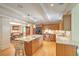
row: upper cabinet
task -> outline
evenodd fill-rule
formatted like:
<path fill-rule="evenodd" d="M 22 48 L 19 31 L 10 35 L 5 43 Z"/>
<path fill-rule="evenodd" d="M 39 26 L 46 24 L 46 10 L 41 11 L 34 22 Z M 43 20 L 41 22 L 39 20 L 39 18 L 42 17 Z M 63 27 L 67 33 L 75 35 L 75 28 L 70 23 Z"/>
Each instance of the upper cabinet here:
<path fill-rule="evenodd" d="M 44 24 L 42 28 L 44 29 L 42 30 L 48 29 L 55 30 L 59 30 L 59 24 L 58 23 L 56 24 Z"/>
<path fill-rule="evenodd" d="M 64 30 L 64 24 L 63 20 L 59 22 L 59 30 Z"/>
<path fill-rule="evenodd" d="M 64 27 L 64 30 L 69 31 L 71 30 L 71 15 L 65 15 L 64 14 L 63 19 L 64 25 L 63 23 Z"/>

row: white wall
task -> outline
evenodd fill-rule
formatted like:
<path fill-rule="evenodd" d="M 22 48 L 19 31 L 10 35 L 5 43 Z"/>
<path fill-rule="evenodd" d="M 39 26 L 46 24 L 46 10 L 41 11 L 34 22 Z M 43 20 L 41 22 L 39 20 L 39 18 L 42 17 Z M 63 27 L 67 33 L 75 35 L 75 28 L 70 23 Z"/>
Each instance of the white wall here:
<path fill-rule="evenodd" d="M 10 47 L 10 29 L 9 18 L 1 16 L 0 17 L 0 49 L 5 49 Z M 2 37 L 2 38 L 1 39 L 1 37 Z"/>
<path fill-rule="evenodd" d="M 72 29 L 72 39 L 74 42 L 79 44 L 79 4 L 78 4 L 73 8 L 72 13 L 72 21 L 71 19 L 72 23 L 72 27 L 71 25 Z"/>
<path fill-rule="evenodd" d="M 2 36 L 2 28 L 1 30 L 2 26 L 2 21 L 0 16 L 0 49 L 1 47 Z"/>
<path fill-rule="evenodd" d="M 11 26 L 10 22 L 17 22 L 22 24 L 21 27 L 26 26 L 26 23 L 24 21 L 16 19 L 11 18 L 4 16 L 0 16 L 0 49 L 5 49 L 10 47 L 10 40 L 11 28 L 12 24 Z M 22 32 L 22 27 L 21 30 Z"/>

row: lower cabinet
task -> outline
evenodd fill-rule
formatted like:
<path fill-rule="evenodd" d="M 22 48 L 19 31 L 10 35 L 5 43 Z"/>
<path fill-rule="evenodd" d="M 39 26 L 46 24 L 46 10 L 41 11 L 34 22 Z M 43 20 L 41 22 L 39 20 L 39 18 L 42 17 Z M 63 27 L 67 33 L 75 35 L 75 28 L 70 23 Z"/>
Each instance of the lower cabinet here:
<path fill-rule="evenodd" d="M 50 40 L 51 41 L 57 42 L 56 41 L 56 34 L 52 34 L 49 36 Z"/>
<path fill-rule="evenodd" d="M 40 46 L 39 43 L 39 39 L 35 40 L 33 40 L 32 43 L 32 54 L 37 51 Z"/>
<path fill-rule="evenodd" d="M 34 40 L 33 40 L 30 42 L 24 42 L 24 44 L 25 52 L 27 56 L 31 56 L 41 47 L 43 43 L 42 44 L 42 39 L 38 38 Z"/>
<path fill-rule="evenodd" d="M 77 47 L 72 45 L 59 44 L 57 42 L 56 47 L 56 55 L 59 56 L 76 56 L 76 51 Z"/>
<path fill-rule="evenodd" d="M 43 39 L 47 41 L 52 41 L 56 42 L 56 34 L 44 34 Z"/>
<path fill-rule="evenodd" d="M 24 45 L 25 53 L 27 56 L 31 56 L 32 54 L 32 41 L 30 42 L 24 42 Z"/>

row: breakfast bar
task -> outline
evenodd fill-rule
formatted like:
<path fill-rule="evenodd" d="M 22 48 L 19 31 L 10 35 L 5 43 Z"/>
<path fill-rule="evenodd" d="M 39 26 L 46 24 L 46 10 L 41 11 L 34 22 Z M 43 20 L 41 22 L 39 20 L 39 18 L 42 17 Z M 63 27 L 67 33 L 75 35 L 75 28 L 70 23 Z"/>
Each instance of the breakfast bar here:
<path fill-rule="evenodd" d="M 41 47 L 42 47 L 43 42 L 42 44 L 43 40 L 42 42 L 43 39 L 43 36 L 41 35 L 29 35 L 29 36 L 18 38 L 15 40 L 20 40 L 24 41 L 24 45 L 25 53 L 27 56 L 31 56 Z"/>

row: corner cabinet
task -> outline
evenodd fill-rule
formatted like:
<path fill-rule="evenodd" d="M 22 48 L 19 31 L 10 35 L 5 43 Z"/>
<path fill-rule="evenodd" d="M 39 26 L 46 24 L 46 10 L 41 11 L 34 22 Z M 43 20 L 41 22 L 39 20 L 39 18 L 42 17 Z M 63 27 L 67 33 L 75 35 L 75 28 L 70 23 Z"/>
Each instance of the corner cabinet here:
<path fill-rule="evenodd" d="M 59 44 L 57 42 L 56 47 L 56 56 L 76 56 L 76 52 L 77 48 L 76 46 L 71 45 Z"/>

